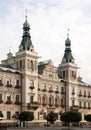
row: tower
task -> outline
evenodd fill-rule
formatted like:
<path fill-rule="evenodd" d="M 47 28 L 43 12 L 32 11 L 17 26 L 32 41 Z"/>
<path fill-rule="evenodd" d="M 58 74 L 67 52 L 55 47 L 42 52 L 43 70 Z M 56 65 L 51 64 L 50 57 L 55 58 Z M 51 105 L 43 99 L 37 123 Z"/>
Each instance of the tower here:
<path fill-rule="evenodd" d="M 24 23 L 23 26 L 23 34 L 21 44 L 19 45 L 19 49 L 17 53 L 16 54 L 16 69 L 20 70 L 22 74 L 22 110 L 27 110 L 28 108 L 28 104 L 33 102 L 36 101 L 37 103 L 37 94 L 38 80 L 37 82 L 38 78 L 38 58 L 37 54 L 34 49 L 34 45 L 32 43 L 30 34 L 29 29 L 30 31 L 30 25 L 27 20 L 27 15 Z"/>
<path fill-rule="evenodd" d="M 69 38 L 69 33 L 67 33 L 67 39 L 65 41 L 65 50 L 64 55 L 62 59 L 61 64 L 59 64 L 58 70 L 58 74 L 61 79 L 63 79 L 60 81 L 64 82 L 65 96 L 64 102 L 65 106 L 65 110 L 71 109 L 69 108 L 72 106 L 74 106 L 77 101 L 74 99 L 71 100 L 72 93 L 76 92 L 77 86 L 76 88 L 77 84 L 77 70 L 78 68 L 76 64 L 75 65 L 75 60 L 72 54 L 71 47 L 71 40 Z"/>

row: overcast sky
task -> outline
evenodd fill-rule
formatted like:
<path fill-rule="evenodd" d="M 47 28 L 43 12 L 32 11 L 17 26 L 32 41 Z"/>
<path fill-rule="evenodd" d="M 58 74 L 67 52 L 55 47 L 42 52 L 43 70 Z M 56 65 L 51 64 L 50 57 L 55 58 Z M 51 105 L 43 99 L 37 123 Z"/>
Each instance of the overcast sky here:
<path fill-rule="evenodd" d="M 64 54 L 65 46 L 65 41 L 67 37 L 67 29 L 70 28 L 69 37 L 71 41 L 71 45 L 72 53 L 75 59 L 75 63 L 79 66 L 78 73 L 86 83 L 91 83 L 91 0 L 0 0 L 0 60 L 6 59 L 10 48 L 14 56 L 17 51 L 18 51 L 18 47 L 20 44 L 22 38 L 23 30 L 22 31 L 23 24 L 25 20 L 25 9 L 29 9 L 27 14 L 31 29 L 30 32 L 32 41 L 35 48 L 35 50 L 41 58 L 40 59 L 41 61 L 51 59 L 56 67 L 57 66 L 61 63 L 62 58 Z"/>

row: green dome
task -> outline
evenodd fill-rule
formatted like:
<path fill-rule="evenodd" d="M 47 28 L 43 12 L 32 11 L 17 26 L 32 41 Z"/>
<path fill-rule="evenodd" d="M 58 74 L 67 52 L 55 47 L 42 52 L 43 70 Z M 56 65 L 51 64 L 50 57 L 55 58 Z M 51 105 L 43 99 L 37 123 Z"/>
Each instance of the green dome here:
<path fill-rule="evenodd" d="M 70 46 L 71 44 L 71 42 L 68 36 L 66 40 L 65 39 L 65 44 L 66 46 Z"/>
<path fill-rule="evenodd" d="M 23 28 L 30 28 L 30 24 L 26 21 L 28 20 L 26 20 L 23 25 Z"/>

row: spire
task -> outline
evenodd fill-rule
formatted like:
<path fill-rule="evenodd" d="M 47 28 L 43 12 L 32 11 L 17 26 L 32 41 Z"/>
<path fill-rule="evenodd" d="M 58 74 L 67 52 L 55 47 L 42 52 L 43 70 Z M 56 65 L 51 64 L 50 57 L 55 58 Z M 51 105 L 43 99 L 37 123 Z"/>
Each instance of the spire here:
<path fill-rule="evenodd" d="M 32 45 L 31 37 L 30 34 L 29 29 L 30 31 L 30 25 L 27 20 L 27 10 L 26 8 L 25 21 L 23 25 L 23 33 L 21 45 L 23 46 L 23 50 L 29 50 L 31 45 Z"/>
<path fill-rule="evenodd" d="M 70 48 L 71 42 L 69 38 L 69 29 L 67 29 L 67 39 L 65 41 L 65 45 L 68 49 L 69 46 Z"/>
<path fill-rule="evenodd" d="M 69 63 L 74 62 L 74 59 L 71 52 L 71 40 L 69 38 L 69 29 L 67 29 L 67 39 L 65 41 L 65 51 L 64 56 L 62 60 L 62 63 L 66 62 L 64 63 Z"/>

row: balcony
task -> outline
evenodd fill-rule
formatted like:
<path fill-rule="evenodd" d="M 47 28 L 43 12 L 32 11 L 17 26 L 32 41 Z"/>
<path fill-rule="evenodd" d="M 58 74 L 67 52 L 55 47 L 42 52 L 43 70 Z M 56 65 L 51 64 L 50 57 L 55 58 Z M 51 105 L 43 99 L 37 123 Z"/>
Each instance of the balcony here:
<path fill-rule="evenodd" d="M 37 109 L 39 105 L 38 102 L 33 101 L 33 102 L 27 104 L 28 109 Z"/>
<path fill-rule="evenodd" d="M 3 101 L 1 98 L 0 103 L 0 104 L 4 102 Z"/>
<path fill-rule="evenodd" d="M 15 101 L 16 106 L 17 105 L 20 105 L 22 103 L 19 101 Z"/>
<path fill-rule="evenodd" d="M 39 89 L 38 87 L 38 91 L 41 91 L 40 87 Z"/>
<path fill-rule="evenodd" d="M 49 104 L 49 107 L 53 107 L 55 105 L 53 104 Z"/>
<path fill-rule="evenodd" d="M 10 88 L 14 86 L 11 84 L 7 84 L 6 87 L 10 87 Z"/>
<path fill-rule="evenodd" d="M 74 105 L 69 108 L 73 110 L 78 110 L 79 109 L 78 105 Z"/>
<path fill-rule="evenodd" d="M 85 97 L 87 97 L 86 93 L 84 96 Z"/>
<path fill-rule="evenodd" d="M 12 104 L 12 101 L 11 100 L 7 100 L 6 103 L 7 104 Z"/>
<path fill-rule="evenodd" d="M 59 104 L 55 104 L 55 107 L 59 107 Z"/>
<path fill-rule="evenodd" d="M 1 81 L 0 84 L 0 86 L 3 86 L 4 85 Z"/>
<path fill-rule="evenodd" d="M 84 96 L 80 93 L 80 94 L 77 95 L 80 97 Z"/>
<path fill-rule="evenodd" d="M 44 92 L 45 92 L 48 90 L 46 89 L 41 90 Z"/>
<path fill-rule="evenodd" d="M 89 96 L 88 94 L 88 98 L 91 98 L 90 94 Z"/>
<path fill-rule="evenodd" d="M 61 104 L 61 107 L 64 108 L 66 106 L 63 104 Z"/>
<path fill-rule="evenodd" d="M 61 91 L 61 94 L 65 94 L 65 91 Z"/>
<path fill-rule="evenodd" d="M 54 92 L 57 94 L 59 94 L 59 91 L 57 90 Z"/>
<path fill-rule="evenodd" d="M 19 85 L 15 85 L 15 88 L 20 89 L 22 87 Z"/>
<path fill-rule="evenodd" d="M 46 103 L 42 103 L 42 106 L 46 106 L 48 104 Z"/>
<path fill-rule="evenodd" d="M 30 86 L 30 89 L 34 89 L 35 87 L 34 86 Z"/>
<path fill-rule="evenodd" d="M 79 109 L 82 109 L 84 107 L 80 106 L 79 105 Z"/>
<path fill-rule="evenodd" d="M 85 107 L 84 105 L 83 109 L 87 109 L 86 105 Z"/>
<path fill-rule="evenodd" d="M 49 93 L 53 93 L 54 91 L 53 90 L 49 90 Z"/>
<path fill-rule="evenodd" d="M 72 95 L 75 95 L 75 92 L 73 90 Z"/>

